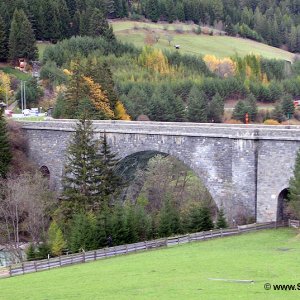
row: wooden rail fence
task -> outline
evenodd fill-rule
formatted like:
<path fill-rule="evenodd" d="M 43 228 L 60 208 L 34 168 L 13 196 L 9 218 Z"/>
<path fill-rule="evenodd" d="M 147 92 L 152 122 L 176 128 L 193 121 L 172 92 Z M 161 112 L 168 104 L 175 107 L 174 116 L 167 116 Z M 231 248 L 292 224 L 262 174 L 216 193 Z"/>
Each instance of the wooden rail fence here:
<path fill-rule="evenodd" d="M 274 222 L 269 223 L 244 225 L 245 226 L 238 226 L 237 228 L 212 230 L 179 236 L 159 239 L 112 247 L 91 251 L 72 254 L 36 261 L 28 261 L 17 264 L 15 264 L 5 267 L 0 267 L 0 278 L 2 278 L 25 274 L 59 267 L 88 262 L 115 256 L 145 250 L 149 250 L 157 248 L 166 247 L 198 241 L 203 241 L 220 237 L 230 236 L 263 229 L 282 227 L 284 225 Z"/>

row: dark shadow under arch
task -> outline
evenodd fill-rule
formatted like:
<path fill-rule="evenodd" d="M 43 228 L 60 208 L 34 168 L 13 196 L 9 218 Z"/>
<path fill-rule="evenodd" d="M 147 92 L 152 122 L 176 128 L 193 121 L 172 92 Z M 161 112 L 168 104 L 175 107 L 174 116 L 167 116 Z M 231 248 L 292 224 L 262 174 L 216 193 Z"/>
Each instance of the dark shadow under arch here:
<path fill-rule="evenodd" d="M 43 165 L 43 166 L 40 167 L 40 171 L 43 177 L 50 179 L 50 172 L 48 167 Z"/>
<path fill-rule="evenodd" d="M 289 194 L 289 190 L 287 187 L 280 192 L 278 196 L 277 215 L 277 221 L 279 222 L 288 220 L 288 213 L 287 208 L 289 199 L 288 198 Z"/>

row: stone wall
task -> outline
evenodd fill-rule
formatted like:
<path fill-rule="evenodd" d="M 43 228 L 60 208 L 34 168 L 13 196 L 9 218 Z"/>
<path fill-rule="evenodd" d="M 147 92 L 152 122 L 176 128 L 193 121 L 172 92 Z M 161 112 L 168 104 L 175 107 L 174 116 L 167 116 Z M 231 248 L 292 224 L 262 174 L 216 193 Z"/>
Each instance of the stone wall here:
<path fill-rule="evenodd" d="M 94 126 L 97 139 L 105 132 L 109 143 L 114 151 L 118 152 L 121 158 L 147 151 L 155 151 L 171 155 L 181 160 L 199 176 L 209 191 L 218 206 L 223 206 L 229 219 L 234 219 L 240 214 L 246 214 L 250 217 L 257 218 L 259 222 L 276 220 L 277 210 L 277 198 L 282 189 L 286 188 L 292 174 L 295 156 L 300 144 L 300 128 L 296 126 L 279 126 L 273 127 L 267 126 L 211 124 L 179 123 L 146 122 L 104 121 L 95 121 Z M 50 171 L 51 185 L 58 190 L 61 186 L 60 181 L 65 161 L 65 153 L 71 134 L 74 130 L 75 122 L 70 120 L 31 123 L 27 122 L 23 124 L 30 146 L 30 155 L 39 166 L 47 166 Z"/>

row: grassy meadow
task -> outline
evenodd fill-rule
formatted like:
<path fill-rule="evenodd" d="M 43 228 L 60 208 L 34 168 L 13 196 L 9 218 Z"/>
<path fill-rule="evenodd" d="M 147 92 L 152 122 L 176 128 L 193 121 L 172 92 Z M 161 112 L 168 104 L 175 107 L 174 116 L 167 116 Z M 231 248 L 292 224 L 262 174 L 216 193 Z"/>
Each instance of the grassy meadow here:
<path fill-rule="evenodd" d="M 7 300 L 21 300 L 94 299 L 218 299 L 296 299 L 299 295 L 300 291 L 273 291 L 264 289 L 264 283 L 279 284 L 295 284 L 299 282 L 300 267 L 299 263 L 300 245 L 300 239 L 296 230 L 286 228 L 274 230 L 268 230 L 246 234 L 240 236 L 223 238 L 205 242 L 195 243 L 135 254 L 127 255 L 89 263 L 0 280 L 0 299 Z M 253 280 L 255 283 L 246 283 L 212 280 L 211 279 Z"/>
<path fill-rule="evenodd" d="M 292 60 L 294 55 L 292 53 L 273 47 L 247 39 L 225 36 L 197 35 L 191 31 L 197 25 L 177 24 L 159 24 L 142 22 L 126 21 L 115 21 L 111 23 L 118 39 L 125 42 L 130 42 L 140 47 L 145 45 L 144 41 L 147 33 L 152 31 L 160 36 L 158 43 L 155 43 L 154 46 L 161 49 L 168 49 L 176 51 L 173 46 L 179 43 L 181 53 L 199 55 L 212 54 L 219 57 L 229 57 L 235 54 L 240 56 L 244 56 L 250 53 L 258 54 L 264 57 L 288 60 Z M 171 35 L 173 39 L 170 46 L 166 35 Z M 183 33 L 178 33 L 178 29 Z"/>

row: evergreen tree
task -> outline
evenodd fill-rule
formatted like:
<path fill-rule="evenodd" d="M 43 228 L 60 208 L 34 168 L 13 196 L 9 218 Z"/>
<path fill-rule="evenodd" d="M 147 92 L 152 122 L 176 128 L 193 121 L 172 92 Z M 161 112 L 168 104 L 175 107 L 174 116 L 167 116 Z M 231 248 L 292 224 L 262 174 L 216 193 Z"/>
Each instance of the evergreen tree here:
<path fill-rule="evenodd" d="M 217 230 L 218 229 L 222 228 L 223 229 L 228 227 L 224 213 L 223 209 L 221 208 L 218 213 L 217 221 L 216 226 Z"/>
<path fill-rule="evenodd" d="M 0 61 L 4 62 L 5 61 L 7 60 L 7 39 L 5 27 L 5 24 L 3 20 L 0 15 Z"/>
<path fill-rule="evenodd" d="M 92 36 L 96 37 L 97 36 L 101 36 L 107 39 L 107 40 L 111 41 L 115 40 L 115 36 L 114 35 L 111 27 L 108 23 L 105 17 L 102 12 L 99 9 L 95 9 L 92 14 L 89 23 L 89 35 Z"/>
<path fill-rule="evenodd" d="M 95 234 L 94 236 L 96 226 L 95 225 L 96 222 L 92 216 L 82 212 L 79 213 L 74 215 L 71 223 L 69 235 L 69 247 L 73 253 L 77 252 L 93 250 L 96 249 L 97 245 L 95 239 Z"/>
<path fill-rule="evenodd" d="M 271 117 L 279 122 L 283 122 L 285 120 L 285 116 L 283 110 L 282 111 L 282 106 L 277 104 L 273 110 L 271 115 L 273 116 Z"/>
<path fill-rule="evenodd" d="M 127 237 L 126 242 L 129 243 L 134 243 L 138 242 L 139 238 L 138 233 L 138 220 L 137 218 L 135 206 L 131 205 L 130 204 L 127 208 L 126 206 L 126 219 L 127 233 Z"/>
<path fill-rule="evenodd" d="M 147 1 L 146 10 L 146 14 L 149 19 L 153 22 L 157 22 L 159 18 L 159 8 L 158 1 L 156 0 L 149 0 Z"/>
<path fill-rule="evenodd" d="M 281 101 L 281 105 L 283 113 L 287 118 L 291 118 L 295 110 L 295 109 L 292 96 L 288 94 L 287 94 L 283 96 Z"/>
<path fill-rule="evenodd" d="M 105 133 L 101 141 L 100 148 L 100 153 L 102 162 L 101 179 L 101 195 L 102 199 L 108 200 L 108 197 L 115 197 L 119 194 L 121 189 L 124 185 L 122 178 L 117 173 L 117 165 L 119 161 L 117 158 L 117 154 L 111 151 L 111 148 L 108 143 L 106 134 Z"/>
<path fill-rule="evenodd" d="M 103 209 L 99 211 L 96 217 L 96 225 L 95 236 L 95 240 L 97 247 L 98 248 L 102 248 L 107 246 L 107 240 L 108 236 L 112 234 L 112 228 L 111 215 L 109 210 L 108 207 L 104 207 Z"/>
<path fill-rule="evenodd" d="M 236 120 L 238 120 L 244 123 L 245 121 L 245 115 L 246 111 L 245 104 L 244 102 L 240 100 L 235 106 L 233 111 L 232 118 Z"/>
<path fill-rule="evenodd" d="M 36 259 L 36 252 L 35 247 L 31 242 L 29 246 L 26 250 L 26 257 L 28 261 L 32 261 L 32 260 Z"/>
<path fill-rule="evenodd" d="M 294 215 L 299 219 L 300 219 L 300 151 L 297 152 L 297 153 L 293 175 L 294 176 L 290 179 L 289 186 L 289 206 L 291 209 Z"/>
<path fill-rule="evenodd" d="M 31 23 L 30 22 L 22 9 L 18 10 L 16 9 L 14 13 L 10 31 L 9 40 L 9 59 L 12 63 L 16 64 L 19 58 L 24 58 L 28 60 L 33 60 L 37 58 L 38 51 L 37 50 L 35 37 L 33 32 Z"/>
<path fill-rule="evenodd" d="M 159 236 L 164 237 L 170 236 L 170 235 L 179 233 L 181 228 L 179 213 L 176 208 L 175 205 L 169 195 L 168 195 L 164 201 L 163 206 L 159 214 L 159 225 L 158 230 Z"/>
<path fill-rule="evenodd" d="M 98 152 L 98 143 L 94 139 L 94 133 L 92 127 L 92 122 L 84 117 L 77 123 L 76 129 L 67 151 L 67 161 L 65 167 L 65 173 L 63 177 L 63 193 L 67 199 L 71 201 L 72 211 L 78 211 L 81 209 L 96 208 L 101 200 L 101 195 L 103 195 L 103 189 L 101 191 L 103 163 L 102 157 Z"/>
<path fill-rule="evenodd" d="M 128 228 L 126 222 L 126 216 L 125 211 L 122 205 L 121 204 L 117 204 L 114 208 L 112 219 L 112 235 L 113 245 L 121 245 L 126 243 L 127 242 L 128 232 Z"/>
<path fill-rule="evenodd" d="M 191 232 L 195 232 L 206 231 L 211 229 L 214 227 L 209 209 L 206 207 L 196 206 L 191 209 L 189 219 L 190 217 L 190 223 L 189 228 Z"/>
<path fill-rule="evenodd" d="M 253 121 L 253 123 L 256 119 L 258 108 L 257 110 L 257 105 L 256 100 L 253 94 L 251 94 L 247 96 L 245 106 L 245 112 L 247 112 L 249 116 L 249 120 Z"/>
<path fill-rule="evenodd" d="M 223 120 L 224 108 L 224 102 L 221 96 L 218 93 L 214 95 L 210 103 L 209 104 L 208 120 L 212 122 L 219 123 L 221 123 Z"/>
<path fill-rule="evenodd" d="M 3 112 L 0 107 L 0 179 L 1 177 L 5 178 L 9 169 L 12 158 L 11 148 L 10 146 L 7 128 L 7 125 L 4 117 Z"/>
<path fill-rule="evenodd" d="M 188 108 L 188 120 L 192 122 L 198 122 L 203 123 L 207 122 L 207 106 L 206 99 L 204 94 L 198 87 L 194 85 L 191 90 L 189 95 L 188 102 L 189 103 Z"/>

